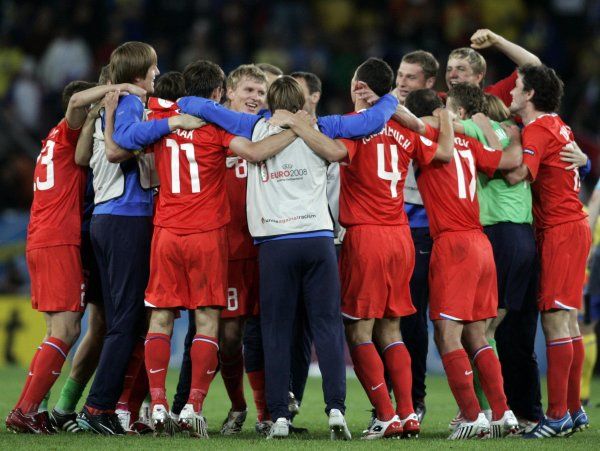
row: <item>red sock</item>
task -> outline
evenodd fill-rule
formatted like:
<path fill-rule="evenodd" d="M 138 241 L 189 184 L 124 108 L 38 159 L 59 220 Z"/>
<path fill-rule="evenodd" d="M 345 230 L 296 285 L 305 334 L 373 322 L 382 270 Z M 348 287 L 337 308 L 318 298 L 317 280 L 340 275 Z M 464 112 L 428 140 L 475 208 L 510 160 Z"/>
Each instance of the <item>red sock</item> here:
<path fill-rule="evenodd" d="M 569 374 L 567 402 L 568 408 L 571 413 L 572 414 L 581 408 L 580 392 L 582 372 L 585 355 L 585 348 L 583 342 L 582 336 L 572 337 L 573 354 L 573 358 Z"/>
<path fill-rule="evenodd" d="M 188 403 L 193 404 L 195 412 L 201 413 L 204 400 L 208 392 L 209 387 L 215 375 L 218 363 L 218 343 L 216 338 L 197 334 L 193 340 L 190 353 L 192 364 L 192 378 Z"/>
<path fill-rule="evenodd" d="M 129 405 L 132 389 L 145 357 L 145 348 L 143 340 L 139 340 L 135 345 L 124 378 L 123 389 L 117 404 L 117 409 L 129 411 L 130 407 Z"/>
<path fill-rule="evenodd" d="M 35 360 L 35 365 L 33 369 L 33 374 L 29 383 L 27 390 L 18 406 L 24 413 L 36 412 L 41 402 L 59 376 L 63 365 L 70 348 L 67 344 L 54 337 L 50 337 L 43 342 Z"/>
<path fill-rule="evenodd" d="M 149 386 L 146 368 L 143 360 L 133 385 L 129 399 L 129 407 L 131 414 L 131 423 L 133 423 L 139 419 L 139 413 L 141 406 L 149 391 Z"/>
<path fill-rule="evenodd" d="M 19 406 L 30 384 L 33 374 L 33 370 L 35 366 L 35 363 L 41 349 L 40 345 L 36 350 L 30 364 L 26 378 L 26 380 L 19 398 L 16 404 L 15 403 L 15 408 Z"/>
<path fill-rule="evenodd" d="M 226 356 L 221 353 L 221 365 L 220 369 L 224 384 L 232 404 L 232 410 L 237 412 L 246 410 L 247 406 L 244 395 L 243 380 L 243 359 L 242 348 L 240 347 L 237 353 L 231 356 Z"/>
<path fill-rule="evenodd" d="M 573 359 L 573 345 L 570 337 L 548 341 L 546 345 L 547 360 L 548 364 L 547 373 L 548 407 L 546 414 L 549 418 L 556 419 L 563 418 L 567 411 L 567 400 L 569 376 Z"/>
<path fill-rule="evenodd" d="M 145 344 L 145 365 L 147 369 L 147 374 L 152 402 L 152 406 L 159 404 L 163 404 L 168 410 L 168 404 L 166 396 L 166 389 L 165 385 L 167 372 L 170 358 L 170 337 L 165 334 L 148 332 Z"/>
<path fill-rule="evenodd" d="M 481 409 L 474 391 L 473 378 L 473 371 L 468 358 L 466 351 L 461 348 L 442 355 L 442 361 L 447 377 L 448 382 L 455 399 L 463 415 L 468 421 L 475 421 Z"/>
<path fill-rule="evenodd" d="M 409 415 L 414 412 L 412 400 L 412 380 L 411 359 L 404 343 L 401 341 L 390 344 L 383 351 L 384 362 L 385 368 L 391 380 L 396 404 L 396 412 L 401 419 L 405 419 Z"/>
<path fill-rule="evenodd" d="M 503 385 L 503 380 L 500 363 L 491 346 L 487 345 L 474 352 L 473 361 L 478 371 L 481 386 L 492 410 L 492 420 L 495 421 L 501 419 L 505 412 L 509 409 Z"/>
<path fill-rule="evenodd" d="M 353 346 L 350 352 L 354 366 L 355 372 L 375 410 L 376 410 L 377 418 L 382 421 L 389 421 L 395 414 L 387 388 L 384 376 L 384 368 L 383 363 L 372 341 Z"/>
<path fill-rule="evenodd" d="M 264 370 L 257 371 L 249 372 L 248 371 L 247 375 L 249 382 L 253 392 L 253 396 L 257 412 L 257 420 L 261 422 L 269 419 L 269 415 L 266 407 L 265 388 L 265 379 Z"/>

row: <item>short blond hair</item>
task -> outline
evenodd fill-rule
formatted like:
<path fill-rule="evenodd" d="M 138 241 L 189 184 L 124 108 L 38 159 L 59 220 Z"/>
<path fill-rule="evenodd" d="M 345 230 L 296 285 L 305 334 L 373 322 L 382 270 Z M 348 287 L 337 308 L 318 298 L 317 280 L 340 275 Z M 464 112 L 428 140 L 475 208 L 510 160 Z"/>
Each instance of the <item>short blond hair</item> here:
<path fill-rule="evenodd" d="M 267 102 L 272 112 L 278 109 L 283 109 L 294 113 L 302 109 L 305 103 L 305 97 L 302 88 L 296 79 L 290 76 L 285 75 L 272 82 L 267 94 Z"/>
<path fill-rule="evenodd" d="M 226 88 L 229 89 L 235 90 L 240 81 L 244 78 L 248 78 L 257 82 L 265 84 L 265 88 L 268 84 L 268 81 L 264 71 L 260 69 L 257 65 L 251 64 L 245 64 L 239 66 L 235 69 L 230 72 L 226 80 Z"/>
<path fill-rule="evenodd" d="M 471 48 L 464 47 L 462 48 L 454 49 L 450 54 L 448 58 L 466 59 L 469 65 L 475 74 L 485 75 L 486 71 L 486 62 L 483 56 L 478 52 Z"/>
<path fill-rule="evenodd" d="M 157 64 L 157 56 L 153 47 L 146 43 L 135 41 L 130 41 L 121 45 L 114 50 L 111 55 L 109 65 L 110 79 L 114 84 L 127 83 L 134 83 L 136 78 L 145 78 L 150 67 Z"/>

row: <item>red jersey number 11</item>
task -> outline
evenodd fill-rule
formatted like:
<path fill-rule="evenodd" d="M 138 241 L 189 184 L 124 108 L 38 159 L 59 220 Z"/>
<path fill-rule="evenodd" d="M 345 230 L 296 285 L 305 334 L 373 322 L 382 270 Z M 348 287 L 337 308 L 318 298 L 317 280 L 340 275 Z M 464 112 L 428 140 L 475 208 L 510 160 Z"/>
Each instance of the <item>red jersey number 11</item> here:
<path fill-rule="evenodd" d="M 194 145 L 191 143 L 185 143 L 180 145 L 173 139 L 166 139 L 166 145 L 171 151 L 171 183 L 172 193 L 177 194 L 181 193 L 180 172 L 180 161 L 179 157 L 180 149 L 184 151 L 189 164 L 191 191 L 193 193 L 199 193 L 201 190 L 198 164 L 195 159 L 195 154 Z"/>

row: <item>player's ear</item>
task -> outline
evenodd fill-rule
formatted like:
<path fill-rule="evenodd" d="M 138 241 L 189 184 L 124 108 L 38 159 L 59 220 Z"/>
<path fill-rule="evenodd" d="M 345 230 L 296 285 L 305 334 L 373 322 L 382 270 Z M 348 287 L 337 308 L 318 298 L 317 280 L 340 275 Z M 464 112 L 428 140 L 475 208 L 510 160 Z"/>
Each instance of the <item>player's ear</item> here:
<path fill-rule="evenodd" d="M 436 79 L 436 77 L 431 77 L 427 79 L 426 78 L 425 88 L 430 89 L 432 89 L 435 83 Z"/>
<path fill-rule="evenodd" d="M 321 93 L 317 91 L 311 94 L 310 95 L 311 99 L 313 103 L 317 103 L 319 102 L 321 97 Z"/>

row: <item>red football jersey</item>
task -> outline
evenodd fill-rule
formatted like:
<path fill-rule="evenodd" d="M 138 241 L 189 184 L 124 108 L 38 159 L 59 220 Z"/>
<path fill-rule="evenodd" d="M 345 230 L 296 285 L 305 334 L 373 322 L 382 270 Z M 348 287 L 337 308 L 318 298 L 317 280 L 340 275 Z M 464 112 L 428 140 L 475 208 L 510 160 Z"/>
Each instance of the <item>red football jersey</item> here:
<path fill-rule="evenodd" d="M 493 95 L 501 99 L 504 104 L 509 107 L 512 102 L 512 97 L 510 92 L 515 86 L 518 75 L 517 69 L 511 73 L 511 75 L 495 83 L 484 88 L 485 92 Z"/>
<path fill-rule="evenodd" d="M 453 160 L 448 163 L 434 162 L 426 166 L 419 166 L 416 172 L 418 187 L 424 203 L 430 223 L 431 234 L 434 238 L 443 232 L 482 229 L 479 219 L 479 207 L 476 190 L 477 182 L 477 171 L 485 172 L 491 178 L 498 167 L 503 153 L 487 147 L 475 139 L 462 134 L 455 134 L 455 147 Z M 426 137 L 437 141 L 440 131 L 427 125 Z"/>
<path fill-rule="evenodd" d="M 81 128 L 76 130 L 69 128 L 65 118 L 58 125 L 51 130 L 46 139 L 42 141 L 42 149 L 36 163 L 33 183 L 34 195 L 28 228 L 27 249 L 32 249 L 60 245 L 81 245 L 81 227 L 83 211 L 83 202 L 86 180 L 86 169 L 76 164 L 74 160 L 75 151 Z"/>
<path fill-rule="evenodd" d="M 566 144 L 574 141 L 573 133 L 557 114 L 544 114 L 527 125 L 522 132 L 523 161 L 529 169 L 532 181 L 533 207 L 536 228 L 546 228 L 560 224 L 579 220 L 587 216 L 579 199 L 580 181 L 578 168 L 570 171 L 564 169 L 570 164 L 560 160 L 559 153 Z"/>
<path fill-rule="evenodd" d="M 356 140 L 342 140 L 348 150 L 349 164 L 340 164 L 341 185 L 340 198 L 340 223 L 345 227 L 356 225 L 378 225 L 393 226 L 407 224 L 408 220 L 404 208 L 403 191 L 406 175 L 411 159 L 415 159 L 424 165 L 431 163 L 437 149 L 437 144 L 390 120 L 381 132 Z"/>
<path fill-rule="evenodd" d="M 154 219 L 155 226 L 168 228 L 175 233 L 184 234 L 203 232 L 222 227 L 230 221 L 230 210 L 225 187 L 225 169 L 226 150 L 234 136 L 213 125 L 206 125 L 198 129 L 189 131 L 176 130 L 153 144 L 152 149 L 154 153 L 156 169 L 160 180 L 160 186 Z M 148 105 L 150 109 L 149 119 L 159 119 L 178 114 L 178 107 L 175 103 L 161 99 L 151 98 Z"/>
<path fill-rule="evenodd" d="M 249 231 L 248 228 L 246 206 L 246 197 L 248 166 L 247 161 L 240 157 L 229 153 L 227 157 L 227 166 L 225 183 L 231 210 L 231 220 L 227 226 L 227 233 L 229 248 L 229 260 L 239 260 L 253 258 L 257 257 L 257 250 Z"/>

